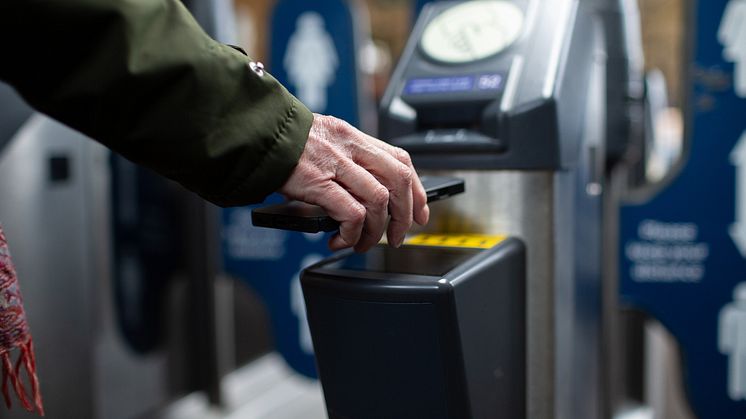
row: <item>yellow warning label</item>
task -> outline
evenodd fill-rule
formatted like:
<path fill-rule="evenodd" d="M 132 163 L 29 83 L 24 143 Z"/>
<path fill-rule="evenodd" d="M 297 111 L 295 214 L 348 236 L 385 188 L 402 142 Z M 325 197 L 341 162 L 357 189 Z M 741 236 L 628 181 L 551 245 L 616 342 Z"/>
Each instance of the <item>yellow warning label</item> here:
<path fill-rule="evenodd" d="M 490 248 L 505 240 L 508 236 L 502 235 L 458 234 L 419 234 L 405 240 L 405 244 L 427 246 L 452 247 L 479 248 L 485 249 Z"/>

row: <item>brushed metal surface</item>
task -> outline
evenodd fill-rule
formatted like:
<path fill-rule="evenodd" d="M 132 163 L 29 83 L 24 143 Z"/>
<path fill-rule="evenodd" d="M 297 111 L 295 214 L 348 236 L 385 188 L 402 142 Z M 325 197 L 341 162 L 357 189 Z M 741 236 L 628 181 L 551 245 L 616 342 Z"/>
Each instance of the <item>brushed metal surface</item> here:
<path fill-rule="evenodd" d="M 532 419 L 554 418 L 555 412 L 555 280 L 554 265 L 555 255 L 554 196 L 554 172 L 502 171 L 433 171 L 426 174 L 440 174 L 460 177 L 465 180 L 466 190 L 464 194 L 431 205 L 431 222 L 424 230 L 428 232 L 457 233 L 506 234 L 520 237 L 527 246 L 527 403 L 528 417 Z"/>
<path fill-rule="evenodd" d="M 109 153 L 106 149 L 63 125 L 38 114 L 26 123 L 0 156 L 0 221 L 4 225 L 18 272 L 28 316 L 35 342 L 40 379 L 47 415 L 52 418 L 132 418 L 167 401 L 164 355 L 159 353 L 144 357 L 137 355 L 126 346 L 118 332 L 113 312 L 113 292 L 111 288 L 111 222 L 110 218 Z M 50 181 L 48 160 L 51 156 L 68 158 L 71 176 L 66 180 Z M 35 418 L 17 407 L 10 411 L 0 410 L 1 418 Z"/>
<path fill-rule="evenodd" d="M 92 418 L 94 405 L 89 400 L 95 390 L 91 368 L 86 367 L 94 356 L 94 349 L 91 344 L 94 334 L 94 306 L 91 301 L 95 291 L 91 279 L 93 275 L 89 239 L 93 234 L 89 221 L 90 213 L 85 203 L 87 193 L 85 184 L 79 180 L 84 174 L 85 151 L 77 135 L 41 115 L 36 115 L 26 123 L 0 156 L 0 219 L 4 225 L 18 273 L 28 318 L 35 342 L 41 386 L 48 417 Z M 67 181 L 52 184 L 48 181 L 47 160 L 50 155 L 69 157 L 71 178 Z M 12 411 L 0 413 L 5 418 L 31 417 L 16 406 Z"/>
<path fill-rule="evenodd" d="M 600 357 L 601 276 L 600 271 L 600 196 L 587 193 L 586 186 L 592 171 L 585 165 L 577 170 L 556 172 L 522 171 L 430 171 L 422 173 L 458 176 L 465 180 L 466 190 L 464 194 L 431 205 L 431 223 L 422 230 L 426 232 L 455 233 L 509 234 L 521 238 L 527 246 L 527 410 L 529 419 L 590 419 L 599 417 Z M 585 157 L 590 156 L 590 148 L 580 153 Z"/>

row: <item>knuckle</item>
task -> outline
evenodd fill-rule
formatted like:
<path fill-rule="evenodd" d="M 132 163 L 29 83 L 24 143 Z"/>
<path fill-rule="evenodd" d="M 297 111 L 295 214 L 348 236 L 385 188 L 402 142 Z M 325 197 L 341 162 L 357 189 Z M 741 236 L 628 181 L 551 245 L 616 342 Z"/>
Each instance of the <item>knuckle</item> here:
<path fill-rule="evenodd" d="M 397 147 L 397 148 L 394 149 L 394 157 L 399 161 L 404 164 L 408 166 L 411 164 L 411 158 L 408 152 L 403 149 Z"/>
<path fill-rule="evenodd" d="M 333 160 L 333 170 L 335 179 L 342 179 L 348 176 L 352 169 L 351 165 L 343 156 L 339 156 L 335 153 L 330 153 L 330 156 Z"/>
<path fill-rule="evenodd" d="M 352 205 L 349 210 L 351 223 L 356 226 L 361 225 L 364 223 L 366 216 L 366 212 L 364 207 L 360 205 Z"/>
<path fill-rule="evenodd" d="M 398 171 L 397 175 L 401 183 L 407 187 L 411 186 L 413 179 L 413 174 L 411 169 L 407 166 L 402 164 L 398 167 Z"/>
<path fill-rule="evenodd" d="M 412 163 L 411 157 L 407 151 L 399 147 L 395 147 L 394 152 L 394 156 L 400 161 L 406 165 L 410 166 Z"/>
<path fill-rule="evenodd" d="M 352 126 L 346 121 L 334 118 L 334 125 L 335 131 L 337 135 L 349 137 L 354 131 Z"/>
<path fill-rule="evenodd" d="M 388 206 L 389 198 L 389 191 L 385 187 L 381 186 L 377 187 L 373 195 L 373 200 L 372 205 L 378 209 L 383 209 Z"/>

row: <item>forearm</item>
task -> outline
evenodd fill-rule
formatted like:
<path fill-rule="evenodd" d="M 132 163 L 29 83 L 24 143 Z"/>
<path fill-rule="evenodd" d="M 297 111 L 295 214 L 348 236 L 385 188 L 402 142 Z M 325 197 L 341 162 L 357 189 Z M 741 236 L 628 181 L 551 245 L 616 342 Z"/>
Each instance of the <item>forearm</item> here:
<path fill-rule="evenodd" d="M 3 0 L 0 4 L 0 33 L 5 41 L 0 77 L 10 83 L 36 108 L 88 135 L 136 162 L 152 168 L 220 205 L 239 205 L 258 201 L 281 186 L 292 170 L 303 149 L 313 115 L 269 75 L 259 76 L 247 67 L 247 58 L 231 48 L 213 41 L 202 31 L 182 5 L 177 0 Z"/>

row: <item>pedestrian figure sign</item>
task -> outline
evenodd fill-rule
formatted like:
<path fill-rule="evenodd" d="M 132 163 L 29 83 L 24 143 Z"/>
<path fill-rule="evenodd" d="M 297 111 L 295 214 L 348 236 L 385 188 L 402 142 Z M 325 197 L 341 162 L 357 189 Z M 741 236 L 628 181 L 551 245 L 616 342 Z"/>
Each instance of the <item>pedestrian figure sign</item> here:
<path fill-rule="evenodd" d="M 359 43 L 364 35 L 361 31 L 365 28 L 355 3 L 342 0 L 281 0 L 276 5 L 272 15 L 271 54 L 268 67 L 273 76 L 312 111 L 335 116 L 359 127 L 364 100 L 358 59 Z"/>
<path fill-rule="evenodd" d="M 723 308 L 720 314 L 719 335 L 719 347 L 721 352 L 728 356 L 728 393 L 731 399 L 735 401 L 746 400 L 746 281 L 736 285 L 733 295 L 734 301 Z"/>
<path fill-rule="evenodd" d="M 290 83 L 296 87 L 295 94 L 312 112 L 325 112 L 327 107 L 327 90 L 334 80 L 335 74 L 339 63 L 334 43 L 325 28 L 323 19 L 318 13 L 310 11 L 301 14 L 297 21 L 297 29 L 290 37 L 284 60 L 284 67 Z"/>

